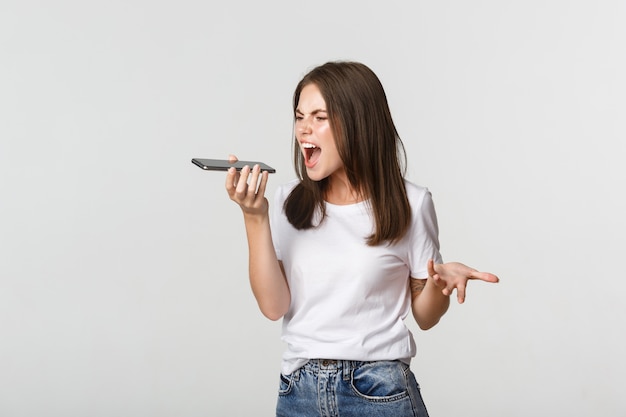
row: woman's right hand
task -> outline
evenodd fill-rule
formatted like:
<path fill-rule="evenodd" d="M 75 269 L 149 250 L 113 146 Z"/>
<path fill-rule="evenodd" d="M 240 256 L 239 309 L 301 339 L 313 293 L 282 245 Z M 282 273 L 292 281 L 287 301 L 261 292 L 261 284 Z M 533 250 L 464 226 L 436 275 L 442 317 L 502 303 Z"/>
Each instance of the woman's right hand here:
<path fill-rule="evenodd" d="M 229 168 L 226 178 L 226 189 L 230 199 L 237 203 L 241 208 L 245 215 L 266 215 L 268 212 L 269 204 L 267 199 L 264 195 L 269 175 L 267 171 L 261 172 L 259 165 L 252 167 L 245 166 L 239 173 L 234 167 Z M 229 155 L 229 162 L 233 163 L 239 160 L 235 155 Z"/>

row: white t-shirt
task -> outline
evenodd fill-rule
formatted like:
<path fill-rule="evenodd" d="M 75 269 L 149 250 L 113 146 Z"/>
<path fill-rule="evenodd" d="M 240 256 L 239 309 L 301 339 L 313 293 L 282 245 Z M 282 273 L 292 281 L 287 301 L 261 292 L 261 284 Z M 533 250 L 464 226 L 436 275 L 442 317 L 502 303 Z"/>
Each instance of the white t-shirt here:
<path fill-rule="evenodd" d="M 288 221 L 283 210 L 284 201 L 298 181 L 295 180 L 277 189 L 272 217 L 272 233 L 277 256 L 283 263 L 291 295 L 291 305 L 283 320 L 282 340 L 288 345 L 283 357 L 281 371 L 288 375 L 313 358 L 363 361 L 386 360 L 402 360 L 408 363 L 416 352 L 413 336 L 403 322 L 412 310 L 408 278 L 427 278 L 427 261 L 431 258 L 440 263 L 437 220 L 429 189 L 404 181 L 412 211 L 411 227 L 401 241 L 391 245 L 367 246 L 366 239 L 374 230 L 373 218 L 366 202 L 348 205 L 335 205 L 326 203 L 327 216 L 319 226 L 306 230 L 296 230 Z"/>

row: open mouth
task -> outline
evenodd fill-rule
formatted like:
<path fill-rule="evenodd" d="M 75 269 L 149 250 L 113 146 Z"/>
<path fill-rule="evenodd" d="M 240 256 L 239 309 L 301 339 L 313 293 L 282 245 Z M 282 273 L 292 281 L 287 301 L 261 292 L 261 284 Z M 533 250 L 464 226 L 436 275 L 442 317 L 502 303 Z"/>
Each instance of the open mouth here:
<path fill-rule="evenodd" d="M 308 168 L 314 165 L 318 160 L 322 150 L 318 147 L 310 143 L 302 143 L 301 145 L 304 154 L 305 164 Z"/>

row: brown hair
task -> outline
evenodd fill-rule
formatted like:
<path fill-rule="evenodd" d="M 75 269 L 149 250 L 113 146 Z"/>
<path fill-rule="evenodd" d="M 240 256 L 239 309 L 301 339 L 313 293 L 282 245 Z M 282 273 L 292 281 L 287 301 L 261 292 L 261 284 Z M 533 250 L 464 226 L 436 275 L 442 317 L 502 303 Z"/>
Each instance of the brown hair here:
<path fill-rule="evenodd" d="M 367 238 L 367 244 L 373 246 L 386 242 L 394 242 L 402 238 L 410 225 L 411 211 L 404 184 L 406 153 L 393 122 L 384 90 L 380 81 L 373 71 L 363 64 L 355 62 L 330 62 L 315 68 L 305 75 L 296 88 L 293 98 L 294 115 L 303 88 L 310 84 L 316 85 L 325 101 L 331 129 L 350 184 L 367 198 L 373 212 L 375 227 L 373 234 Z M 303 155 L 298 146 L 294 146 L 294 166 L 300 181 L 285 201 L 284 209 L 289 222 L 298 230 L 315 227 L 313 220 L 318 209 L 323 222 L 325 214 L 324 194 L 328 184 L 328 178 L 315 182 L 307 176 Z"/>

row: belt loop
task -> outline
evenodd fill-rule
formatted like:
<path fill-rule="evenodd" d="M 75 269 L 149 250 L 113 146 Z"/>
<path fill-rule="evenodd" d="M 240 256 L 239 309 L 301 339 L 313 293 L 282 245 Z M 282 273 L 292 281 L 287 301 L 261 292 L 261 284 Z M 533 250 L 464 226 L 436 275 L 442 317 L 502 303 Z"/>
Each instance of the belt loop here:
<path fill-rule="evenodd" d="M 343 360 L 342 362 L 343 380 L 347 381 L 351 379 L 351 374 L 353 361 Z"/>

